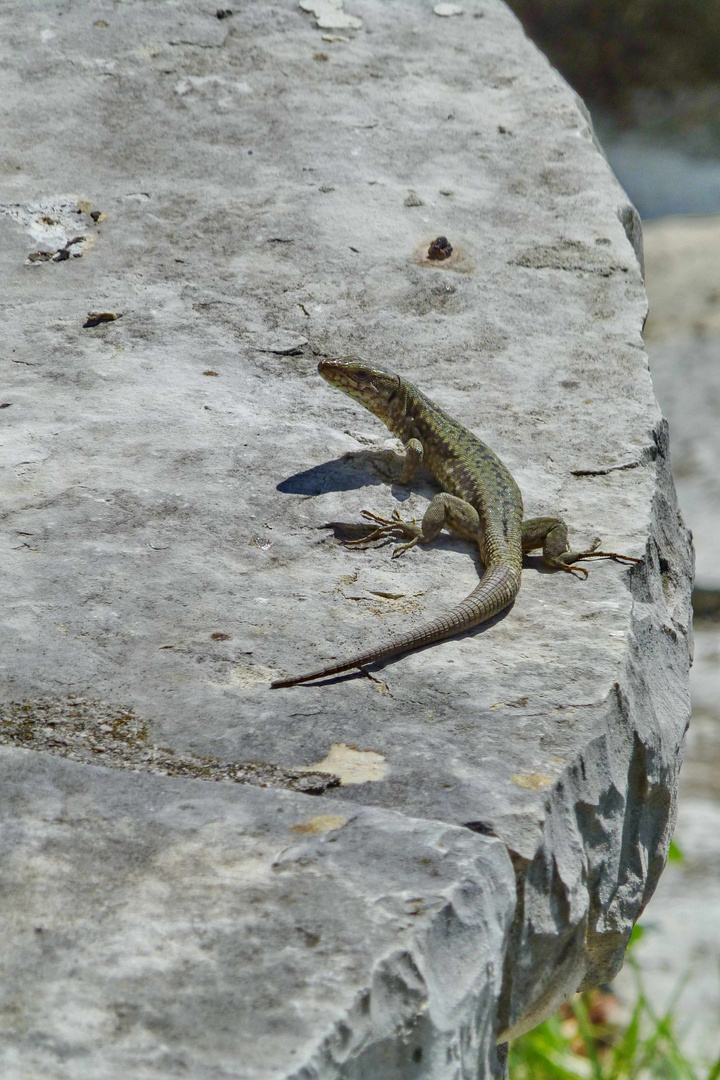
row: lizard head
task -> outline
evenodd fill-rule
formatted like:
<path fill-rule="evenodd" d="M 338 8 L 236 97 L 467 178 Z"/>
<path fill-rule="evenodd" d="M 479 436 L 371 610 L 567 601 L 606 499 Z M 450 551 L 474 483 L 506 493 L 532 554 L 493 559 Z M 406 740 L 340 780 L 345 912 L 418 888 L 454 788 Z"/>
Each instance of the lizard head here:
<path fill-rule="evenodd" d="M 402 384 L 400 376 L 393 372 L 370 364 L 356 357 L 348 356 L 321 360 L 318 366 L 319 374 L 331 384 L 347 394 L 381 419 L 387 426 L 392 426 L 393 418 L 393 402 Z"/>

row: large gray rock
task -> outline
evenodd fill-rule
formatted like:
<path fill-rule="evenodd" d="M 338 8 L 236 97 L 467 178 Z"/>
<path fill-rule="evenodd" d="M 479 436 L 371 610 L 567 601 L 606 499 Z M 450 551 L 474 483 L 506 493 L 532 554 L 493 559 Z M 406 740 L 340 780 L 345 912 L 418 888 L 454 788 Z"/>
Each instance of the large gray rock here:
<path fill-rule="evenodd" d="M 1 16 L 14 128 L 6 137 L 6 209 L 0 220 L 5 291 L 6 514 L 3 538 L 2 681 L 7 881 L 4 962 L 16 972 L 4 1014 L 7 1075 L 109 1078 L 162 1076 L 432 1078 L 499 1074 L 494 1042 L 535 1024 L 578 987 L 611 977 L 661 871 L 672 826 L 679 753 L 687 717 L 689 546 L 674 499 L 664 426 L 654 399 L 640 333 L 645 313 L 637 219 L 606 166 L 581 106 L 496 0 L 465 4 L 461 17 L 438 17 L 431 3 L 353 3 L 361 29 L 322 30 L 292 2 L 242 3 L 221 18 L 190 3 L 69 4 L 59 10 L 31 0 Z M 395 445 L 378 423 L 316 377 L 316 357 L 353 351 L 400 370 L 486 439 L 517 475 L 529 515 L 562 513 L 575 541 L 645 557 L 641 567 L 591 563 L 588 582 L 546 572 L 531 559 L 514 609 L 485 629 L 326 685 L 269 691 L 277 674 L 313 666 L 446 609 L 474 587 L 478 572 L 465 545 L 447 540 L 391 563 L 386 549 L 346 550 L 324 523 L 357 520 L 360 509 L 419 515 L 432 488 L 385 488 L 373 467 L 374 451 Z M 422 253 L 442 233 L 455 248 L 448 262 L 429 263 Z M 291 789 L 212 786 L 232 778 Z"/>
<path fill-rule="evenodd" d="M 338 804 L 329 811 L 307 796 L 252 787 L 238 788 L 108 772 L 39 754 L 1 749 L 3 794 L 5 926 L 3 1077 L 67 1076 L 71 1078 L 189 1076 L 211 1080 L 219 1077 L 452 1075 L 452 1070 L 488 1068 L 503 970 L 499 962 L 514 895 L 513 869 L 500 841 L 435 821 L 420 821 L 398 813 Z"/>

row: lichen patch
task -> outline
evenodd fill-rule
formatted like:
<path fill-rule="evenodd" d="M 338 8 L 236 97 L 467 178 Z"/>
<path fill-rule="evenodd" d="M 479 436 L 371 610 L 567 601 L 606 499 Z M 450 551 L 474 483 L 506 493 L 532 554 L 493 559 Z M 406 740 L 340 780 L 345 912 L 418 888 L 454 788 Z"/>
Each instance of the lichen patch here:
<path fill-rule="evenodd" d="M 48 752 L 84 763 L 157 774 L 223 782 L 244 783 L 266 787 L 278 787 L 318 795 L 340 783 L 339 777 L 315 768 L 289 769 L 276 764 L 256 761 L 227 762 L 154 745 L 149 739 L 149 723 L 130 709 L 80 697 L 71 697 L 64 699 L 39 698 L 35 700 L 0 704 L 0 744 L 15 745 L 28 749 Z"/>
<path fill-rule="evenodd" d="M 311 765 L 296 767 L 296 771 L 315 771 L 330 772 L 339 777 L 341 785 L 358 784 L 382 780 L 385 776 L 388 766 L 385 758 L 380 753 L 370 750 L 360 750 L 354 746 L 342 743 L 334 743 L 324 759 Z"/>

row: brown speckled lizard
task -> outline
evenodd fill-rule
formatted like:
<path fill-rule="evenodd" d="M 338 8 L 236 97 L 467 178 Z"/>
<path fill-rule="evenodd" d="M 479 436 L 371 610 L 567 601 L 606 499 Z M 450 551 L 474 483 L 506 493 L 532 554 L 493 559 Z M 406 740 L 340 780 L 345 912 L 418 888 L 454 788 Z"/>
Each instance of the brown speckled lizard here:
<path fill-rule="evenodd" d="M 396 533 L 409 541 L 395 549 L 393 558 L 417 544 L 434 540 L 443 527 L 477 544 L 486 571 L 471 594 L 445 614 L 360 653 L 305 674 L 274 680 L 272 687 L 285 687 L 361 667 L 460 633 L 493 617 L 512 603 L 520 587 L 522 554 L 541 547 L 545 563 L 558 570 L 587 574 L 587 570 L 572 565 L 581 559 L 603 557 L 630 563 L 642 560 L 596 550 L 577 552 L 568 549 L 567 527 L 561 519 L 545 517 L 523 520 L 522 496 L 509 470 L 489 447 L 401 376 L 353 357 L 321 360 L 317 370 L 332 385 L 340 389 L 378 416 L 405 445 L 406 452 L 400 480 L 407 484 L 422 464 L 445 489 L 434 497 L 419 524 L 403 521 L 396 512 L 390 521 L 365 511 L 363 515 L 377 526 L 368 536 L 350 543 L 361 544 Z"/>

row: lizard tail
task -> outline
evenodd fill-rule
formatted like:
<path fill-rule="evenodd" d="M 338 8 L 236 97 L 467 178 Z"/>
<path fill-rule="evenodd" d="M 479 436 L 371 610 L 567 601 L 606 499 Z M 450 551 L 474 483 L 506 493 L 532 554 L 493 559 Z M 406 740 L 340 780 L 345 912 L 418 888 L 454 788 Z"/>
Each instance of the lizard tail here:
<path fill-rule="evenodd" d="M 416 629 L 408 631 L 376 647 L 308 673 L 276 680 L 271 683 L 271 688 L 280 688 L 335 675 L 347 670 L 386 659 L 460 633 L 488 620 L 511 604 L 517 594 L 520 584 L 520 570 L 508 565 L 490 565 L 473 592 L 447 613 Z"/>

